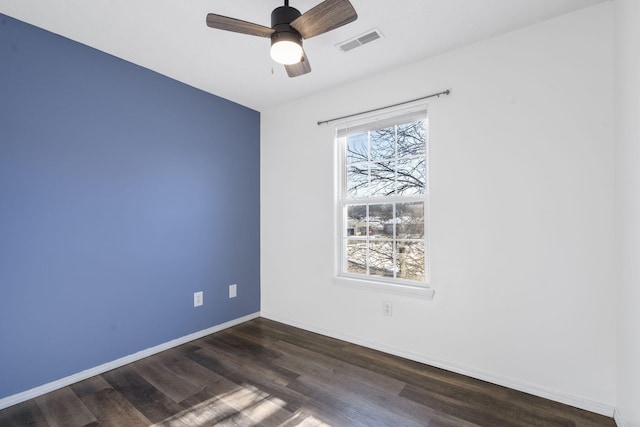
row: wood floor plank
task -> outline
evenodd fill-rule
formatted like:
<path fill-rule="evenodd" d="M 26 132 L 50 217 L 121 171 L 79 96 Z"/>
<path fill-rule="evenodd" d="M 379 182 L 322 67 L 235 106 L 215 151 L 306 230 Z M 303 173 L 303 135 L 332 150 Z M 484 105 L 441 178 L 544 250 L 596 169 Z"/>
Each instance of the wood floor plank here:
<path fill-rule="evenodd" d="M 286 403 L 274 396 L 251 386 L 240 386 L 221 376 L 212 372 L 200 365 L 185 357 L 185 353 L 179 350 L 163 352 L 161 361 L 180 377 L 186 378 L 207 388 L 216 387 L 216 398 L 208 401 L 214 403 L 214 407 L 230 408 L 259 424 L 265 426 L 280 425 L 293 415 L 285 409 Z M 220 411 L 204 408 L 205 410 L 199 412 L 195 418 L 201 419 L 213 416 L 218 417 Z M 194 405 L 202 408 L 201 401 Z"/>
<path fill-rule="evenodd" d="M 269 344 L 280 340 L 280 337 L 275 337 L 265 332 L 266 326 L 259 322 L 246 322 L 236 327 L 232 328 L 231 332 L 262 346 L 268 346 Z"/>
<path fill-rule="evenodd" d="M 493 406 L 489 404 L 483 405 L 467 401 L 462 398 L 455 398 L 444 395 L 431 390 L 421 389 L 412 385 L 408 385 L 406 389 L 401 393 L 401 396 L 428 407 L 435 411 L 453 415 L 461 419 L 482 425 L 492 425 L 508 427 L 517 427 L 532 426 L 536 425 L 529 422 L 521 417 L 515 418 L 508 418 L 505 414 L 505 409 L 498 406 Z M 557 427 L 563 426 L 570 427 L 575 425 L 565 420 L 553 420 L 553 421 L 546 419 L 547 425 Z"/>
<path fill-rule="evenodd" d="M 179 412 L 174 415 L 154 424 L 153 427 L 200 426 L 247 426 L 254 425 L 251 419 L 226 403 L 214 395 L 214 396 Z"/>
<path fill-rule="evenodd" d="M 193 382 L 188 378 L 178 374 L 163 363 L 164 355 L 158 355 L 141 360 L 135 363 L 133 367 L 139 375 L 140 375 L 155 387 L 175 402 L 178 403 L 196 394 L 202 390 L 203 386 Z"/>
<path fill-rule="evenodd" d="M 23 402 L 0 411 L 0 426 L 5 427 L 21 427 L 25 426 L 40 427 L 50 427 L 42 412 L 34 400 L 33 399 Z"/>
<path fill-rule="evenodd" d="M 489 391 L 492 395 L 506 399 L 508 395 L 508 389 L 504 387 L 474 379 L 469 377 L 420 363 L 353 344 L 345 346 L 344 351 L 337 356 L 355 365 L 381 373 L 406 383 L 421 386 L 432 381 L 441 382 L 446 382 L 456 387 L 471 391 L 485 392 Z"/>
<path fill-rule="evenodd" d="M 302 410 L 295 413 L 284 423 L 279 426 L 281 427 L 331 427 L 332 425 L 320 419 L 315 415 Z"/>
<path fill-rule="evenodd" d="M 534 396 L 514 390 L 507 389 L 507 395 L 505 401 L 514 403 L 525 409 L 536 416 L 544 417 L 548 415 L 559 417 L 565 417 L 576 422 L 576 426 L 585 427 L 600 427 L 604 426 L 611 427 L 616 427 L 615 421 L 611 418 L 566 405 L 536 396 Z"/>
<path fill-rule="evenodd" d="M 338 396 L 345 401 L 350 401 L 360 408 L 367 408 L 368 412 L 391 421 L 397 419 L 398 425 L 410 425 L 414 422 L 423 426 L 433 421 L 458 426 L 474 426 L 472 422 L 463 420 L 450 414 L 445 416 L 429 407 L 406 399 L 394 393 L 390 393 L 380 389 L 371 388 L 369 384 L 361 379 L 340 375 L 327 377 L 301 377 L 298 382 L 311 384 Z"/>
<path fill-rule="evenodd" d="M 238 334 L 233 330 L 225 330 L 215 335 L 214 340 L 209 340 L 205 337 L 202 341 L 217 343 L 225 343 L 229 348 L 233 348 L 237 354 L 241 354 L 247 357 L 256 358 L 265 361 L 279 357 L 279 353 L 270 349 L 270 347 L 263 344 L 259 344 L 250 339 Z"/>
<path fill-rule="evenodd" d="M 209 345 L 202 347 L 198 352 L 203 354 L 207 354 L 216 359 L 228 372 L 233 371 L 241 373 L 242 375 L 260 383 L 269 382 L 277 385 L 286 386 L 291 380 L 296 378 L 299 375 L 280 366 L 274 364 L 269 361 L 253 358 L 243 354 L 239 354 L 232 348 L 227 347 L 224 343 L 208 343 Z"/>
<path fill-rule="evenodd" d="M 370 427 L 377 426 L 424 426 L 428 420 L 423 421 L 403 419 L 400 417 L 395 417 L 387 412 L 384 408 L 374 407 L 367 402 L 356 396 L 350 393 L 343 393 L 337 394 L 332 390 L 322 386 L 324 385 L 315 379 L 301 377 L 289 385 L 289 387 L 303 394 L 312 398 L 316 407 L 324 410 L 324 414 L 331 413 L 334 418 L 340 418 L 336 425 L 345 426 L 366 426 Z"/>
<path fill-rule="evenodd" d="M 171 349 L 163 353 L 163 364 L 173 373 L 170 378 L 174 375 L 189 380 L 190 382 L 199 386 L 201 390 L 197 393 L 188 397 L 180 402 L 182 406 L 200 402 L 212 397 L 205 389 L 219 395 L 233 391 L 237 388 L 237 384 L 218 374 L 208 369 L 187 357 L 185 353 L 180 349 Z"/>
<path fill-rule="evenodd" d="M 572 425 L 562 418 L 549 413 L 537 413 L 535 417 L 530 416 L 533 412 L 524 406 L 513 400 L 506 400 L 499 396 L 469 388 L 455 386 L 446 381 L 431 379 L 422 382 L 419 387 L 413 384 L 407 385 L 400 395 L 420 403 L 435 402 L 439 405 L 445 405 L 446 403 L 457 402 L 460 413 L 467 411 L 478 412 L 485 415 L 479 415 L 483 417 L 488 416 L 503 420 L 504 425 L 510 422 L 520 425 L 544 426 L 549 425 Z M 467 419 L 473 420 L 478 418 L 471 417 Z"/>
<path fill-rule="evenodd" d="M 284 401 L 287 403 L 287 410 L 294 412 L 298 410 L 302 407 L 309 404 L 309 399 L 305 396 L 287 388 L 286 385 L 282 385 L 283 381 L 273 382 L 269 379 L 276 374 L 262 376 L 260 372 L 247 375 L 247 371 L 243 365 L 227 361 L 225 362 L 219 353 L 202 349 L 195 352 L 187 353 L 187 357 L 200 364 L 204 367 L 225 378 L 238 386 L 247 384 L 255 386 Z"/>
<path fill-rule="evenodd" d="M 390 393 L 399 394 L 407 383 L 388 377 L 390 376 L 384 375 L 343 361 L 330 356 L 325 355 L 314 352 L 283 341 L 279 341 L 272 344 L 272 347 L 280 350 L 283 354 L 276 362 L 298 373 L 308 373 L 310 368 L 315 366 L 338 375 L 344 375 L 357 378 L 362 381 L 371 386 Z"/>
<path fill-rule="evenodd" d="M 137 373 L 131 364 L 114 370 L 101 375 L 111 386 L 121 394 L 143 414 L 148 419 L 153 423 L 162 421 L 174 415 L 183 410 L 183 408 L 161 392 Z"/>
<path fill-rule="evenodd" d="M 68 386 L 36 398 L 35 401 L 48 423 L 50 427 L 83 427 L 97 420 L 93 414 L 75 394 Z"/>
<path fill-rule="evenodd" d="M 290 418 L 292 414 L 286 410 L 286 402 L 254 386 L 247 385 L 239 388 L 234 392 L 219 397 L 219 400 L 234 408 L 249 418 L 255 423 L 267 427 L 280 425 Z"/>
<path fill-rule="evenodd" d="M 96 376 L 71 386 L 71 388 L 98 420 L 99 425 L 106 427 L 111 426 L 144 427 L 148 426 L 152 423 L 141 413 L 125 398 L 100 376 Z"/>
<path fill-rule="evenodd" d="M 276 337 L 281 341 L 286 341 L 303 348 L 327 355 L 336 354 L 341 354 L 350 343 L 339 340 L 300 329 L 262 318 L 259 318 L 257 323 L 262 326 L 262 334 Z"/>

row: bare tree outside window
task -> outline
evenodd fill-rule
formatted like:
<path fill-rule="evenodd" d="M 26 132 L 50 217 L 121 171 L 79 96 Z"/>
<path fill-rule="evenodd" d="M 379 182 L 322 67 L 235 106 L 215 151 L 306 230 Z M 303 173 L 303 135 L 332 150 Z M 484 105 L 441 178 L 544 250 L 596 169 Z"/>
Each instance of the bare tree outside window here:
<path fill-rule="evenodd" d="M 347 273 L 424 282 L 426 278 L 425 235 L 425 200 L 427 189 L 427 154 L 426 121 L 420 120 L 346 136 L 345 190 L 343 250 Z"/>

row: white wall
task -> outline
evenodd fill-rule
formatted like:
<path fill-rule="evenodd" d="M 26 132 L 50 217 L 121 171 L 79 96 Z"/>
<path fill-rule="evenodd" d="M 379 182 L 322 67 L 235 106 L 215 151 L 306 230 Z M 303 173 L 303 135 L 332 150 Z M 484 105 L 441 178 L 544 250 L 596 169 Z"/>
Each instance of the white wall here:
<path fill-rule="evenodd" d="M 262 315 L 455 370 L 611 415 L 616 399 L 615 378 L 615 321 L 613 171 L 613 90 L 612 5 L 606 3 L 411 65 L 262 113 L 261 177 Z M 414 98 L 449 88 L 453 95 L 431 102 L 431 249 L 432 285 L 437 292 L 433 301 L 334 285 L 334 159 L 333 128 L 315 125 L 317 121 Z M 382 317 L 382 301 L 393 301 L 393 317 Z"/>
<path fill-rule="evenodd" d="M 616 202 L 619 270 L 618 353 L 618 418 L 623 419 L 627 427 L 640 427 L 640 341 L 640 262 L 640 170 L 640 53 L 638 49 L 638 40 L 640 40 L 640 3 L 636 0 L 616 0 L 615 5 L 616 49 L 616 149 L 617 195 Z"/>

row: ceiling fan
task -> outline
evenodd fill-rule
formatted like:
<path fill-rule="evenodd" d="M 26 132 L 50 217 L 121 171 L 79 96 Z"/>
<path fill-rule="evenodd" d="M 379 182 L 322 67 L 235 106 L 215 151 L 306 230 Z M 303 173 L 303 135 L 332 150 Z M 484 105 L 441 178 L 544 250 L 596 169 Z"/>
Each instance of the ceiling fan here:
<path fill-rule="evenodd" d="M 302 14 L 296 9 L 289 6 L 289 1 L 285 0 L 284 5 L 273 10 L 271 14 L 271 28 L 261 25 L 225 16 L 209 13 L 206 20 L 208 27 L 234 32 L 263 37 L 271 39 L 271 57 L 277 62 L 283 64 L 289 77 L 296 77 L 310 72 L 311 68 L 307 57 L 302 47 L 302 40 L 322 34 L 347 24 L 357 19 L 357 14 L 349 0 L 326 0 Z"/>

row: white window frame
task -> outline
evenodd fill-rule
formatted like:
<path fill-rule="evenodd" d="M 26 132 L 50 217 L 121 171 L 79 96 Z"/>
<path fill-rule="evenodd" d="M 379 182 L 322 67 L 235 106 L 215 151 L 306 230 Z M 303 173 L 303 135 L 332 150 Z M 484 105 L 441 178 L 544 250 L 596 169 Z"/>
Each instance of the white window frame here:
<path fill-rule="evenodd" d="M 339 121 L 335 126 L 335 147 L 336 183 L 335 187 L 336 199 L 336 241 L 335 245 L 336 251 L 334 284 L 344 286 L 355 287 L 368 290 L 410 295 L 429 299 L 433 298 L 434 292 L 430 287 L 430 257 L 429 220 L 430 154 L 429 125 L 426 103 L 415 103 L 374 113 L 375 115 L 361 115 L 355 119 Z M 345 222 L 346 206 L 354 204 L 389 203 L 398 203 L 419 201 L 424 203 L 424 221 L 425 277 L 424 281 L 416 281 L 372 275 L 349 273 L 342 270 L 345 264 L 344 241 L 346 237 Z M 409 123 L 418 120 L 424 120 L 426 128 L 426 186 L 424 194 L 413 196 L 395 196 L 365 197 L 354 199 L 347 198 L 346 189 L 346 138 L 349 134 L 353 134 L 368 130 L 380 129 L 395 124 Z"/>

